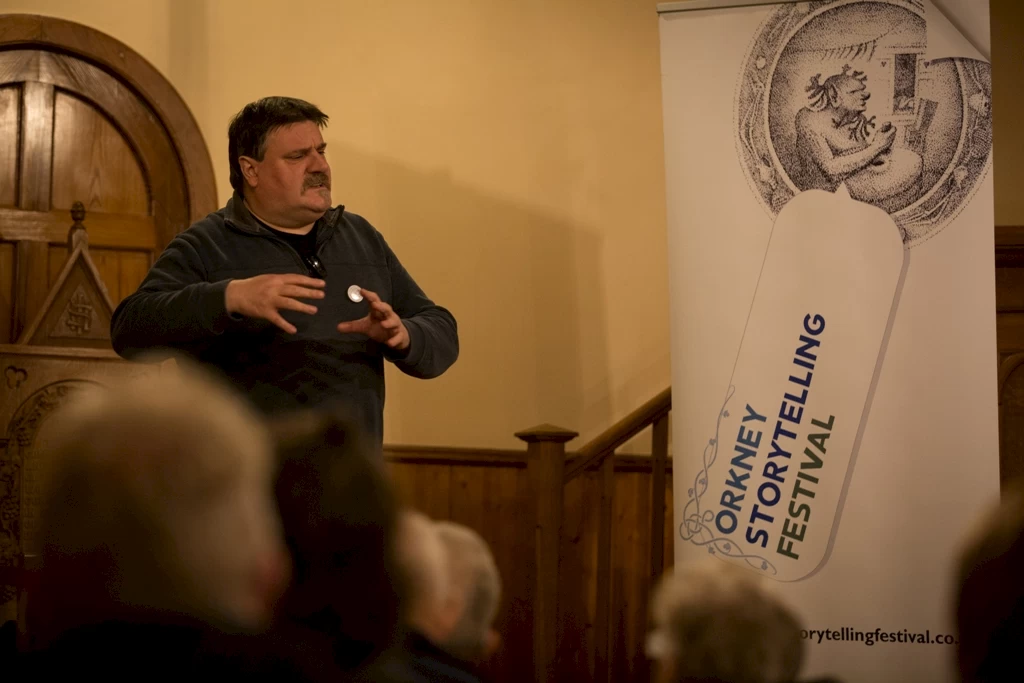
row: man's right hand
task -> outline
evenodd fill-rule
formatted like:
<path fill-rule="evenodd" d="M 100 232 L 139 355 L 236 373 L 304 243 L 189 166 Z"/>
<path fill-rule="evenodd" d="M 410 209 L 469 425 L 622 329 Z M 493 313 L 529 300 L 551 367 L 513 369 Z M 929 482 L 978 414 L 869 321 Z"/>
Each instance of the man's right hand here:
<path fill-rule="evenodd" d="M 289 334 L 294 334 L 297 330 L 280 315 L 279 310 L 294 310 L 312 315 L 318 311 L 315 306 L 303 303 L 298 299 L 323 299 L 324 293 L 325 281 L 296 274 L 267 274 L 240 280 L 233 280 L 228 283 L 225 293 L 225 302 L 228 313 L 254 318 L 267 320 Z"/>
<path fill-rule="evenodd" d="M 881 151 L 888 150 L 893 144 L 897 131 L 896 127 L 890 123 L 886 123 L 878 130 L 874 138 L 873 142 L 876 148 Z"/>

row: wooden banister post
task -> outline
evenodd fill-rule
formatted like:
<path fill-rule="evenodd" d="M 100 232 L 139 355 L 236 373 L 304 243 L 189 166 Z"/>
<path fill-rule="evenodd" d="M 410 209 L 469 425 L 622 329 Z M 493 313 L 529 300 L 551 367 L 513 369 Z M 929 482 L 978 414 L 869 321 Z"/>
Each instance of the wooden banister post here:
<path fill-rule="evenodd" d="M 615 462 L 616 456 L 613 451 L 605 459 L 600 468 L 601 495 L 600 500 L 597 554 L 595 621 L 594 625 L 595 653 L 594 679 L 595 683 L 607 683 L 611 681 L 612 645 L 611 611 L 613 535 L 615 496 Z"/>
<path fill-rule="evenodd" d="M 535 538 L 535 580 L 533 640 L 535 683 L 555 682 L 555 667 L 557 650 L 558 578 L 564 483 L 563 479 L 566 459 L 565 444 L 578 436 L 578 433 L 550 425 L 541 425 L 531 429 L 516 433 L 516 437 L 527 443 L 527 459 L 530 482 L 536 507 Z"/>
<path fill-rule="evenodd" d="M 664 571 L 664 554 L 665 544 L 664 537 L 665 517 L 666 471 L 669 435 L 669 414 L 664 414 L 653 423 L 652 444 L 651 528 L 650 555 L 650 577 L 652 590 Z"/>

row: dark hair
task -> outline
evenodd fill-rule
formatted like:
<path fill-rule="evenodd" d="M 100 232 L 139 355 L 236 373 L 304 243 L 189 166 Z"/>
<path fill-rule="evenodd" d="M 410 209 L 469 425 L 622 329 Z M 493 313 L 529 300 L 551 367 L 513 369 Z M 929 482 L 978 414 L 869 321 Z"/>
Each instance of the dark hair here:
<path fill-rule="evenodd" d="M 1003 489 L 1001 502 L 992 509 L 960 552 L 955 613 L 959 635 L 957 650 L 960 680 L 969 683 L 1007 680 L 1006 666 L 1015 667 L 1024 638 L 1024 586 L 1020 580 L 1024 567 L 1024 489 L 1018 481 Z"/>
<path fill-rule="evenodd" d="M 259 160 L 263 159 L 268 135 L 277 128 L 287 125 L 307 121 L 314 121 L 321 129 L 327 125 L 329 117 L 313 104 L 300 99 L 274 96 L 263 98 L 248 104 L 232 119 L 228 128 L 230 181 L 232 188 L 241 196 L 245 184 L 238 160 L 240 156 L 247 156 Z"/>
<path fill-rule="evenodd" d="M 276 496 L 287 542 L 294 562 L 292 583 L 282 602 L 282 616 L 332 638 L 336 663 L 344 669 L 355 669 L 394 643 L 402 617 L 401 609 L 408 592 L 394 555 L 399 506 L 378 454 L 348 421 L 334 412 L 318 410 L 298 414 L 271 425 L 281 461 L 276 484 Z"/>

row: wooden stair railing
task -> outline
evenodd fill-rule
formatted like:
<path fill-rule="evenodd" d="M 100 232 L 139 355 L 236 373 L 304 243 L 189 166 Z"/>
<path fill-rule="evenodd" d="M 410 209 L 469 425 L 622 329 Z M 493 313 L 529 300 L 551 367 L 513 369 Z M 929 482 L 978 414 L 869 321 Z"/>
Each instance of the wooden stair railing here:
<path fill-rule="evenodd" d="M 546 683 L 557 680 L 556 666 L 558 639 L 558 578 L 564 486 L 583 472 L 595 469 L 600 470 L 601 500 L 599 516 L 595 629 L 595 681 L 608 682 L 610 673 L 612 632 L 610 626 L 612 546 L 616 450 L 649 426 L 652 426 L 652 488 L 650 574 L 652 582 L 662 574 L 664 563 L 664 527 L 666 475 L 671 389 L 666 389 L 582 447 L 571 460 L 567 460 L 565 444 L 577 437 L 578 433 L 550 425 L 542 425 L 515 435 L 527 443 L 527 465 L 536 509 L 533 650 L 536 683 Z"/>

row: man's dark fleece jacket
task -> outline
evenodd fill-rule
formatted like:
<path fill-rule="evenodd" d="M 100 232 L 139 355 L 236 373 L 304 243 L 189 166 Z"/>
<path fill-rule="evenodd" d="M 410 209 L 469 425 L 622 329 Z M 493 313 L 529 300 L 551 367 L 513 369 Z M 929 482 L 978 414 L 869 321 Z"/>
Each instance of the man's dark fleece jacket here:
<path fill-rule="evenodd" d="M 459 351 L 456 321 L 449 311 L 433 303 L 405 270 L 380 233 L 367 220 L 340 207 L 328 211 L 315 225 L 317 255 L 325 270 L 325 298 L 305 301 L 318 307 L 316 315 L 284 310 L 280 314 L 298 329 L 291 335 L 266 321 L 231 315 L 226 311 L 225 292 L 229 280 L 274 273 L 311 274 L 296 249 L 255 220 L 237 193 L 223 209 L 211 214 L 175 237 L 153 266 L 137 292 L 125 299 L 112 316 L 111 335 L 114 350 L 127 359 L 155 349 L 174 349 L 218 369 L 262 411 L 272 413 L 303 407 L 338 403 L 351 412 L 371 438 L 382 441 L 384 393 L 383 359 L 388 359 L 409 376 L 435 378 L 455 362 Z M 346 294 L 352 284 L 374 291 L 402 317 L 411 345 L 401 354 L 360 334 L 339 334 L 336 324 L 366 316 L 368 302 L 353 303 Z"/>

